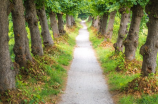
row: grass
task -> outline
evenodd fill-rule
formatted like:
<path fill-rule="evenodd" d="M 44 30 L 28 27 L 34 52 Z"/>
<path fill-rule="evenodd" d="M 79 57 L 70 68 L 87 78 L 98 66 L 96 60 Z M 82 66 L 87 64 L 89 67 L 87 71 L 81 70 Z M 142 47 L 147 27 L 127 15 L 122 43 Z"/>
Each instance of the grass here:
<path fill-rule="evenodd" d="M 98 38 L 96 34 L 97 34 L 97 30 L 95 28 L 91 27 L 91 22 L 87 22 L 88 29 L 90 33 L 90 40 L 92 43 L 94 49 L 95 49 L 99 62 L 100 62 L 105 75 L 108 79 L 108 82 L 110 91 L 114 92 L 118 91 L 120 94 L 118 94 L 119 99 L 116 98 L 116 103 L 121 104 L 157 104 L 158 102 L 158 94 L 151 94 L 153 95 L 144 94 L 140 96 L 139 96 L 136 94 L 127 94 L 126 91 L 125 91 L 128 85 L 128 83 L 135 79 L 140 77 L 140 71 L 141 65 L 140 63 L 142 62 L 143 58 L 139 53 L 139 51 L 142 45 L 145 43 L 147 35 L 147 28 L 145 24 L 145 23 L 142 22 L 140 31 L 139 36 L 139 44 L 136 53 L 136 61 L 132 63 L 126 63 L 125 59 L 124 58 L 124 54 L 122 53 L 117 54 L 115 53 L 112 45 L 104 47 L 100 45 L 102 44 L 104 39 L 102 38 Z M 117 15 L 115 19 L 114 30 L 112 38 L 110 42 L 110 43 L 114 43 L 116 42 L 119 28 L 120 20 L 120 16 Z M 139 72 L 127 74 L 127 71 L 135 69 L 135 68 L 139 70 Z M 117 71 L 116 69 L 117 65 L 121 71 Z"/>
<path fill-rule="evenodd" d="M 119 104 L 157 104 L 158 102 L 158 95 L 151 95 L 153 96 L 145 95 L 141 96 L 141 98 L 134 98 L 133 96 L 129 95 L 128 96 L 124 96 L 119 102 Z"/>
<path fill-rule="evenodd" d="M 4 92 L 0 96 L 0 101 L 4 102 L 15 103 L 25 103 L 29 104 L 48 103 L 56 103 L 59 94 L 62 93 L 62 89 L 64 88 L 65 80 L 67 76 L 67 70 L 63 68 L 65 67 L 63 66 L 68 66 L 73 58 L 73 51 L 75 44 L 76 46 L 75 38 L 78 34 L 79 30 L 81 27 L 80 23 L 79 25 L 80 20 L 77 20 L 77 25 L 73 27 L 70 29 L 66 29 L 67 33 L 64 35 L 53 41 L 55 43 L 53 47 L 50 47 L 44 48 L 44 55 L 42 56 L 37 56 L 33 57 L 33 63 L 28 63 L 28 67 L 25 69 L 21 68 L 19 73 L 16 77 L 16 86 L 17 90 Z M 14 56 L 15 58 L 12 48 L 13 50 L 14 42 L 14 35 L 12 29 L 12 24 L 10 21 L 9 28 L 9 35 L 10 39 L 9 43 L 9 47 L 12 59 L 13 63 L 14 61 Z M 29 40 L 30 42 L 30 34 L 28 34 Z M 27 32 L 29 33 L 28 29 L 27 27 Z M 51 33 L 53 32 L 50 29 Z"/>

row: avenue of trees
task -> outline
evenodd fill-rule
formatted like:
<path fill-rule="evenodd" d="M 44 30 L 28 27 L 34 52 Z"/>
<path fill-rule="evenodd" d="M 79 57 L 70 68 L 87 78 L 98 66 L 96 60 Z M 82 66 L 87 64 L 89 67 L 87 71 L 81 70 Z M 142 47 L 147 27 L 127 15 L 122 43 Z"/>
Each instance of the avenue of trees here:
<path fill-rule="evenodd" d="M 116 13 L 120 13 L 121 17 L 120 26 L 118 33 L 118 37 L 116 43 L 114 44 L 115 52 L 123 51 L 125 46 L 125 58 L 131 61 L 135 59 L 135 53 L 138 45 L 139 31 L 140 26 L 142 18 L 144 14 L 149 16 L 149 22 L 147 23 L 148 31 L 148 35 L 145 44 L 140 48 L 140 53 L 143 57 L 142 72 L 142 76 L 147 76 L 151 73 L 156 73 L 156 62 L 158 47 L 158 4 L 157 0 L 0 0 L 0 60 L 0 91 L 4 91 L 10 89 L 15 89 L 15 77 L 18 72 L 18 69 L 15 69 L 10 57 L 8 41 L 9 41 L 8 34 L 8 17 L 11 13 L 13 23 L 13 27 L 15 44 L 13 49 L 15 56 L 15 62 L 21 67 L 26 67 L 28 62 L 32 62 L 33 60 L 31 53 L 35 56 L 41 56 L 44 54 L 42 45 L 43 43 L 44 47 L 53 46 L 54 42 L 49 31 L 49 25 L 51 26 L 53 33 L 53 37 L 57 38 L 60 36 L 65 34 L 63 18 L 63 14 L 67 15 L 66 16 L 66 25 L 68 29 L 76 23 L 74 17 L 81 11 L 86 13 L 90 13 L 89 20 L 92 20 L 92 25 L 98 29 L 98 34 L 105 37 L 104 41 L 107 41 L 111 39 L 113 32 L 113 27 Z M 31 48 L 30 50 L 29 45 L 26 28 L 26 22 L 30 30 L 31 38 Z M 39 26 L 39 21 L 43 32 L 40 33 Z M 127 24 L 131 21 L 129 31 Z M 47 19 L 50 19 L 50 24 L 48 24 Z M 43 42 L 42 44 L 41 36 L 42 36 Z M 109 17 L 109 22 L 107 21 Z"/>
<path fill-rule="evenodd" d="M 140 53 L 143 57 L 143 61 L 142 68 L 141 72 L 142 76 L 147 76 L 152 73 L 156 73 L 155 69 L 157 65 L 156 66 L 157 52 L 157 38 L 158 32 L 157 23 L 158 17 L 157 19 L 158 9 L 156 6 L 158 6 L 158 2 L 155 0 L 91 0 L 89 4 L 89 11 L 87 11 L 91 13 L 91 16 L 88 18 L 92 20 L 92 26 L 98 29 L 98 35 L 102 35 L 105 37 L 104 41 L 107 41 L 111 39 L 113 32 L 113 28 L 116 12 L 120 13 L 121 17 L 120 25 L 118 33 L 118 37 L 116 43 L 113 45 L 116 53 L 123 51 L 125 55 L 125 59 L 131 61 L 135 59 L 135 56 L 136 50 L 138 46 L 139 30 L 141 22 L 145 22 L 141 20 L 145 13 L 145 16 L 150 19 L 149 20 L 147 24 L 148 30 L 148 35 L 146 41 L 146 43 L 141 47 L 140 52 Z M 130 21 L 130 27 L 128 31 L 128 24 Z M 107 23 L 108 17 L 109 19 L 109 23 Z"/>
<path fill-rule="evenodd" d="M 49 47 L 54 45 L 54 44 L 53 40 L 49 31 L 49 25 L 50 25 L 53 31 L 53 36 L 54 38 L 58 38 L 60 36 L 65 34 L 63 19 L 63 14 L 67 15 L 66 16 L 67 28 L 69 28 L 74 25 L 75 25 L 75 20 L 74 18 L 78 12 L 81 2 L 81 0 L 0 0 L 0 54 L 0 60 L 1 58 L 0 65 L 0 91 L 15 89 L 15 78 L 19 71 L 19 69 L 15 68 L 13 62 L 11 61 L 9 49 L 9 43 L 8 45 L 9 39 L 8 33 L 9 27 L 9 22 L 8 18 L 10 14 L 11 15 L 13 24 L 13 28 L 15 44 L 14 45 L 13 51 L 15 55 L 15 61 L 20 67 L 21 68 L 26 68 L 28 62 L 32 62 L 33 60 L 31 53 L 35 56 L 41 56 L 44 54 L 42 45 L 43 43 L 44 47 Z M 31 50 L 29 47 L 29 40 L 27 34 L 28 34 L 26 30 L 26 23 L 27 23 L 30 31 L 31 39 Z M 40 32 L 38 24 L 39 22 L 41 26 L 41 34 Z M 48 20 L 46 19 L 50 19 L 50 24 L 48 24 Z"/>

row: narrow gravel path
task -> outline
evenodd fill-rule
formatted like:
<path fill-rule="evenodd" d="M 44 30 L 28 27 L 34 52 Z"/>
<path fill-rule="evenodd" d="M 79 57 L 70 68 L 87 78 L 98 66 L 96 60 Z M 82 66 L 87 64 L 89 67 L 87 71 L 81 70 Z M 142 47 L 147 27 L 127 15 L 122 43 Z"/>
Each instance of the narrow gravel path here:
<path fill-rule="evenodd" d="M 83 20 L 81 23 L 84 26 L 82 27 L 84 28 L 80 29 L 78 37 L 76 39 L 77 43 L 77 47 L 75 49 L 74 54 L 74 58 L 70 69 L 68 73 L 68 80 L 66 90 L 64 94 L 62 96 L 62 101 L 58 104 L 113 104 L 113 102 L 110 94 L 109 93 L 108 88 L 105 81 L 104 77 L 102 73 L 103 73 L 99 64 L 96 58 L 90 42 L 89 39 L 89 33 L 85 24 Z"/>

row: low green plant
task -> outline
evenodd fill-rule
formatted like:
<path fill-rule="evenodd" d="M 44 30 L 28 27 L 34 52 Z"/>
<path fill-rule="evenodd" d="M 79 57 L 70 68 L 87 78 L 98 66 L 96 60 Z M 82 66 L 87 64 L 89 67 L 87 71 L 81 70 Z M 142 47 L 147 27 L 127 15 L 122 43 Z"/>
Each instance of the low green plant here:
<path fill-rule="evenodd" d="M 143 95 L 139 98 L 135 98 L 134 96 L 130 95 L 126 96 L 125 96 L 119 100 L 119 104 L 157 104 L 158 102 L 158 95 L 153 95 L 151 96 L 147 95 Z"/>

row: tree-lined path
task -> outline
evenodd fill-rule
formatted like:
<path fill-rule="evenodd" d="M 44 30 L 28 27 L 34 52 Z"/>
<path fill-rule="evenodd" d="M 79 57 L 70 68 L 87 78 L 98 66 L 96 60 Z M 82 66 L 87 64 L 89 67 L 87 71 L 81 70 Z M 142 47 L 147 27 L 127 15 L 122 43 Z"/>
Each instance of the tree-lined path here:
<path fill-rule="evenodd" d="M 66 90 L 64 94 L 62 96 L 62 102 L 61 100 L 60 104 L 113 104 L 113 102 L 107 86 L 100 66 L 96 58 L 90 42 L 89 39 L 89 33 L 85 24 L 83 20 L 81 23 L 84 26 L 82 27 L 84 28 L 80 29 L 78 37 L 76 39 L 77 43 L 77 47 L 75 49 L 74 54 L 74 58 L 70 69 L 68 73 L 68 80 Z"/>

